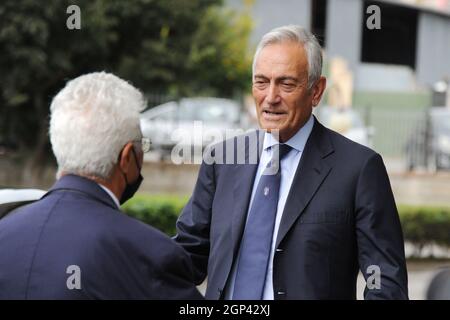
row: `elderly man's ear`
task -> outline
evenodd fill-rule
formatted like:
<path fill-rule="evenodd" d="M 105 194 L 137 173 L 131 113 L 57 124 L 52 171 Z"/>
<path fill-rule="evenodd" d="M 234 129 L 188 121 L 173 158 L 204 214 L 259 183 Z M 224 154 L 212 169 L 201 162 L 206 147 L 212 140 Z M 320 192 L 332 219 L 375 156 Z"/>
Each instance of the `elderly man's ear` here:
<path fill-rule="evenodd" d="M 312 88 L 311 87 L 312 93 L 312 106 L 314 107 L 318 105 L 319 104 L 326 87 L 326 78 L 323 76 L 320 77 L 320 78 Z"/>
<path fill-rule="evenodd" d="M 137 170 L 139 169 L 135 167 L 138 162 L 139 164 L 139 160 L 140 159 L 134 158 L 138 156 L 136 151 L 134 151 L 134 147 L 132 142 L 128 142 L 123 148 L 118 162 L 119 168 L 123 173 L 127 175 L 130 171 Z"/>

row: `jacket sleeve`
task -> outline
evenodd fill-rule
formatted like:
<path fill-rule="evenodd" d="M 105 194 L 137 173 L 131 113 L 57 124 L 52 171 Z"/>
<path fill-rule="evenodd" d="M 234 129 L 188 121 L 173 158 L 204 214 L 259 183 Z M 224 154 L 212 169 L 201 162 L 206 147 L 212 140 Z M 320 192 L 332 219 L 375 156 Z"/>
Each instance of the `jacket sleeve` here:
<path fill-rule="evenodd" d="M 194 275 L 194 280 L 198 285 L 204 280 L 207 274 L 207 268 L 210 249 L 210 227 L 212 206 L 215 190 L 214 165 L 203 163 L 200 168 L 199 174 L 193 194 L 186 206 L 184 208 L 176 224 L 177 234 L 174 238 L 176 242 L 182 246 L 186 250 L 190 257 L 193 265 Z"/>
<path fill-rule="evenodd" d="M 386 169 L 379 154 L 373 153 L 363 166 L 359 176 L 355 198 L 356 219 L 355 217 L 359 267 L 367 283 L 364 293 L 364 299 L 408 299 L 407 276 L 403 236 L 398 213 Z"/>
<path fill-rule="evenodd" d="M 155 281 L 151 281 L 152 294 L 154 295 L 155 299 L 170 300 L 203 300 L 204 298 L 195 286 L 193 282 L 192 275 L 193 275 L 190 261 L 185 252 L 179 246 L 172 242 L 172 245 L 164 248 L 165 252 L 161 252 L 161 260 L 157 270 L 158 273 Z"/>

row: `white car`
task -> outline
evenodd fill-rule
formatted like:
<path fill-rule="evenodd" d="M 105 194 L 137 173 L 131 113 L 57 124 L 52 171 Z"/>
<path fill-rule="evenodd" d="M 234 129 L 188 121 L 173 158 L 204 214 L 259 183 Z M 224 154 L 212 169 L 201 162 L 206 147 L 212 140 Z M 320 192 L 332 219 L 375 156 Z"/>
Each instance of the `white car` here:
<path fill-rule="evenodd" d="M 233 132 L 241 128 L 241 108 L 239 104 L 232 100 L 217 98 L 184 98 L 178 102 L 172 101 L 155 107 L 145 112 L 141 113 L 140 119 L 141 129 L 144 136 L 150 138 L 152 150 L 157 150 L 167 156 L 176 145 L 188 145 L 192 147 L 203 148 L 211 143 L 219 141 L 234 135 Z"/>
<path fill-rule="evenodd" d="M 26 204 L 31 203 L 35 201 L 40 199 L 47 191 L 36 189 L 0 189 L 0 219 L 14 209 Z"/>
<path fill-rule="evenodd" d="M 372 138 L 374 131 L 374 129 L 370 127 L 366 127 L 360 115 L 356 110 L 347 108 L 339 108 L 324 106 L 315 109 L 315 113 L 321 123 L 328 128 L 341 134 L 349 139 L 366 146 L 372 147 Z"/>

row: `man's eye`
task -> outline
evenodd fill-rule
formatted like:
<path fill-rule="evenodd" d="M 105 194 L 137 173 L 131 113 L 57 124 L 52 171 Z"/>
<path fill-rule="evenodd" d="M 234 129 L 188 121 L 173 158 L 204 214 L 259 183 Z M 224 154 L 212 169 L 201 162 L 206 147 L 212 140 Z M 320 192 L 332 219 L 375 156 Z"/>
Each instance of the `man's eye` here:
<path fill-rule="evenodd" d="M 263 81 L 256 81 L 255 80 L 254 85 L 258 87 L 263 87 L 267 85 L 267 82 Z"/>
<path fill-rule="evenodd" d="M 296 86 L 295 84 L 291 83 L 282 83 L 282 88 L 286 90 L 294 90 Z"/>

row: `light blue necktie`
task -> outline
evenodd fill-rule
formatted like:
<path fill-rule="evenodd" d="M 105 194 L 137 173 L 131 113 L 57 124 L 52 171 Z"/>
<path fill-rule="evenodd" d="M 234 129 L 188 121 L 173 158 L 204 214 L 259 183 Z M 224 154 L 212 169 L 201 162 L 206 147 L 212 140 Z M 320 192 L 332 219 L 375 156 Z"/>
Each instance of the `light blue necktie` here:
<path fill-rule="evenodd" d="M 233 300 L 258 300 L 262 299 L 269 258 L 271 250 L 273 232 L 277 210 L 281 177 L 280 163 L 282 158 L 291 150 L 291 147 L 285 144 L 280 144 L 272 147 L 273 149 L 272 160 L 265 169 L 259 181 L 249 214 L 241 243 L 240 256 L 237 268 L 236 276 L 233 295 Z M 273 171 L 276 167 L 276 173 Z"/>

